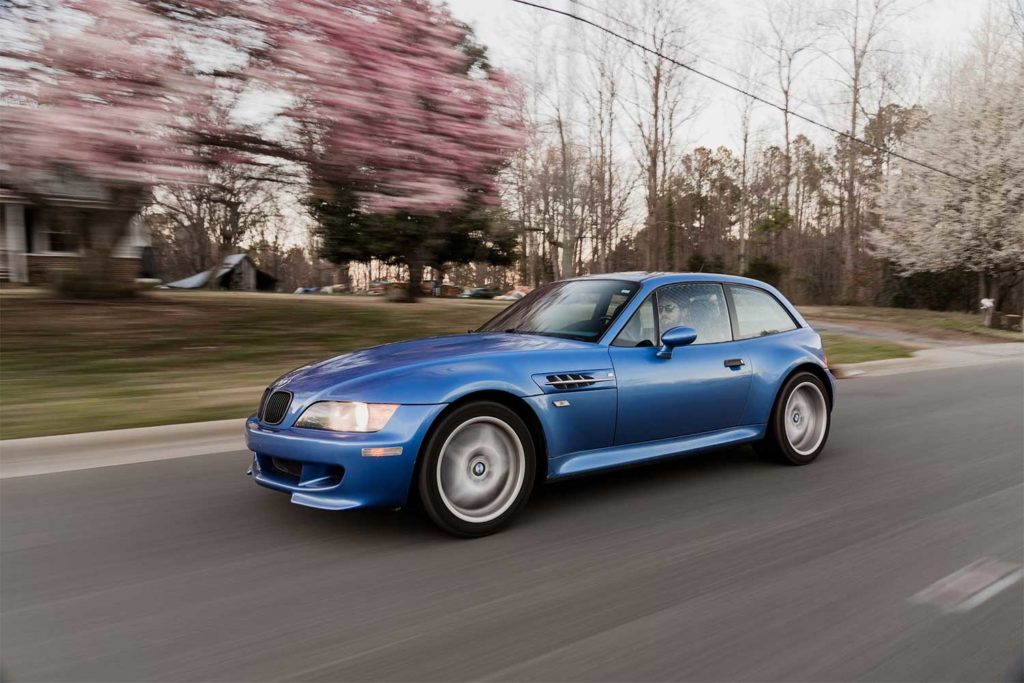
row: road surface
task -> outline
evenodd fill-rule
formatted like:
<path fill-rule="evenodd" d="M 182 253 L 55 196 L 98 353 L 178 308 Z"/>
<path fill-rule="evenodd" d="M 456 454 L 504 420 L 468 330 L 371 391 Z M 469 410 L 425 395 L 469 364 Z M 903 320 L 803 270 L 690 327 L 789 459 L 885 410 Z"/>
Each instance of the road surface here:
<path fill-rule="evenodd" d="M 1015 361 L 984 366 L 843 381 L 829 447 L 817 464 L 799 469 L 769 464 L 743 448 L 544 486 L 514 526 L 494 537 L 470 541 L 447 538 L 414 515 L 389 511 L 331 513 L 291 506 L 285 496 L 257 488 L 243 474 L 249 458 L 238 452 L 7 479 L 0 482 L 0 629 L 4 680 L 587 680 L 750 679 L 763 680 L 1009 680 L 1021 663 L 1024 593 L 1019 577 L 1024 539 L 1024 364 Z M 945 591 L 941 580 L 982 559 L 1004 574 L 974 577 Z"/>

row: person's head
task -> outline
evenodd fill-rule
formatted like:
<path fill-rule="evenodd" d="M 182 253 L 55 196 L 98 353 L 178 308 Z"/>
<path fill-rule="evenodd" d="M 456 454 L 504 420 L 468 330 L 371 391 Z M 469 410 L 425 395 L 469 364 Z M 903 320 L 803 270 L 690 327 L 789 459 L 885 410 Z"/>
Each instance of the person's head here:
<path fill-rule="evenodd" d="M 658 303 L 660 329 L 664 332 L 672 328 L 683 324 L 683 310 L 676 301 L 666 298 L 659 298 Z"/>

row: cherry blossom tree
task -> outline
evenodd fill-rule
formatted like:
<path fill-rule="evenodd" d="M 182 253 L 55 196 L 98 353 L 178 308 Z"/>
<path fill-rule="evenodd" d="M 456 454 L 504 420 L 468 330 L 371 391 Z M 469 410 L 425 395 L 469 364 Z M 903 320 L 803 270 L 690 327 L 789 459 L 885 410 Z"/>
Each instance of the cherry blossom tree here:
<path fill-rule="evenodd" d="M 5 34 L 16 37 L 0 46 L 0 132 L 4 148 L 0 181 L 32 193 L 43 203 L 56 186 L 90 187 L 118 215 L 107 253 L 155 184 L 203 181 L 210 164 L 265 164 L 274 156 L 314 170 L 317 176 L 356 179 L 356 194 L 366 211 L 426 214 L 454 209 L 464 202 L 496 203 L 495 172 L 516 143 L 515 127 L 500 117 L 506 82 L 499 72 L 484 74 L 466 70 L 466 56 L 458 47 L 464 31 L 443 10 L 424 0 L 268 0 L 238 3 L 221 0 L 146 2 L 142 0 L 63 0 L 53 9 L 19 22 L 6 18 Z M 223 126 L 197 128 L 189 122 L 213 120 L 195 114 L 217 97 L 218 83 L 241 83 L 250 96 L 281 104 L 260 133 L 243 132 L 228 119 Z"/>
<path fill-rule="evenodd" d="M 459 49 L 466 36 L 465 28 L 454 23 L 446 11 L 425 0 L 277 0 L 250 8 L 247 18 L 256 22 L 265 38 L 250 74 L 266 88 L 289 94 L 293 103 L 282 114 L 312 136 L 319 175 L 360 176 L 360 191 L 372 210 L 429 213 L 456 208 L 470 193 L 492 202 L 498 197 L 493 171 L 502 164 L 518 141 L 514 125 L 500 117 L 507 83 L 499 70 L 466 70 L 471 57 Z"/>

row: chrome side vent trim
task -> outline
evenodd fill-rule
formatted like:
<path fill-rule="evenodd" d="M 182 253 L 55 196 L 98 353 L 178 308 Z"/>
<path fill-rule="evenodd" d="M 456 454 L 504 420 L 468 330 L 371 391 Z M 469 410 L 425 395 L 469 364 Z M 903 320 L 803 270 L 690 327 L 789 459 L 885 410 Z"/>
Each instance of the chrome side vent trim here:
<path fill-rule="evenodd" d="M 556 389 L 567 390 L 579 389 L 592 386 L 601 382 L 614 382 L 614 376 L 603 378 L 595 378 L 592 374 L 578 373 L 564 373 L 558 374 L 547 375 L 545 385 Z"/>

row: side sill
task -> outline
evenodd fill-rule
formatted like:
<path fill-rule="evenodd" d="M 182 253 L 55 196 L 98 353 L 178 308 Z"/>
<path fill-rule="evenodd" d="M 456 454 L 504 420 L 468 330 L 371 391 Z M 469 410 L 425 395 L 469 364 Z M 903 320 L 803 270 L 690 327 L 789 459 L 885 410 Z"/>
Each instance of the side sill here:
<path fill-rule="evenodd" d="M 645 462 L 673 456 L 695 453 L 718 447 L 753 442 L 763 437 L 766 425 L 758 424 L 701 433 L 678 438 L 623 445 L 566 454 L 549 462 L 549 480 L 626 465 Z"/>

